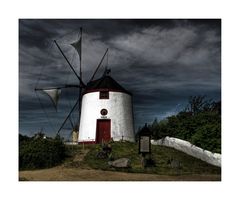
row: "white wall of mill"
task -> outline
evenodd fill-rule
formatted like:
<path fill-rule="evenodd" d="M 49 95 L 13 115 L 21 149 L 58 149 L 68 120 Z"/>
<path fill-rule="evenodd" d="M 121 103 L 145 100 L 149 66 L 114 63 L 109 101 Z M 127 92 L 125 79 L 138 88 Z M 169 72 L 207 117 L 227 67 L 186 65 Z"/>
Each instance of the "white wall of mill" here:
<path fill-rule="evenodd" d="M 87 93 L 83 96 L 82 100 L 81 115 L 80 122 L 79 135 L 78 142 L 91 141 L 95 141 L 96 137 L 96 131 L 97 119 L 102 119 L 100 112 L 104 108 L 108 110 L 108 114 L 106 115 L 106 119 L 111 119 L 111 136 L 115 142 L 116 141 L 121 140 L 123 135 L 123 140 L 134 141 L 133 113 L 132 108 L 132 99 L 131 95 L 125 93 L 109 91 L 109 99 L 99 99 L 99 92 L 95 92 Z"/>

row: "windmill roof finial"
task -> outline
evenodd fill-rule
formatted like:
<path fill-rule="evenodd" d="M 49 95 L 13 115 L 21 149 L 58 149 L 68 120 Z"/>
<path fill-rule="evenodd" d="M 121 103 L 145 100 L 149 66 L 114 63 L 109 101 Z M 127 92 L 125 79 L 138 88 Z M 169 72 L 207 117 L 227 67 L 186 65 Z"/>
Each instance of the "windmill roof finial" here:
<path fill-rule="evenodd" d="M 106 68 L 104 72 L 103 76 L 106 76 L 110 74 L 111 73 L 111 69 Z"/>

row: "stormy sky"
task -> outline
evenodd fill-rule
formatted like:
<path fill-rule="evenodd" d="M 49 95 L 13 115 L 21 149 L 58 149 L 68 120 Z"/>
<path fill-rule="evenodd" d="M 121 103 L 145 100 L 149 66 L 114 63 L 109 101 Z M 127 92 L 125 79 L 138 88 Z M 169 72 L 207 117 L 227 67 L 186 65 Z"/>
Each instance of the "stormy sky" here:
<path fill-rule="evenodd" d="M 220 100 L 221 96 L 221 20 L 189 20 L 163 19 L 133 20 L 111 20 L 105 19 L 87 20 L 75 19 L 71 20 L 21 19 L 19 23 L 19 131 L 23 134 L 31 135 L 42 129 L 49 135 L 53 135 L 58 129 L 77 99 L 78 94 L 76 89 L 66 89 L 62 91 L 57 113 L 48 97 L 41 92 L 35 93 L 34 88 L 41 87 L 60 86 L 64 84 L 78 83 L 77 79 L 56 47 L 53 42 L 55 38 L 78 73 L 79 67 L 79 62 L 77 53 L 69 44 L 77 40 L 79 33 L 79 27 L 83 27 L 83 49 L 82 58 L 83 81 L 87 83 L 101 59 L 106 49 L 110 48 L 108 58 L 104 60 L 103 65 L 97 74 L 96 78 L 101 77 L 105 64 L 111 69 L 111 76 L 126 89 L 133 93 L 135 130 L 146 122 L 150 123 L 156 118 L 160 120 L 177 113 L 186 106 L 189 96 L 198 95 L 206 95 L 209 99 Z M 62 134 L 66 138 L 68 137 L 70 125 L 68 121 Z M 71 121 L 76 122 L 78 113 L 75 111 Z"/>

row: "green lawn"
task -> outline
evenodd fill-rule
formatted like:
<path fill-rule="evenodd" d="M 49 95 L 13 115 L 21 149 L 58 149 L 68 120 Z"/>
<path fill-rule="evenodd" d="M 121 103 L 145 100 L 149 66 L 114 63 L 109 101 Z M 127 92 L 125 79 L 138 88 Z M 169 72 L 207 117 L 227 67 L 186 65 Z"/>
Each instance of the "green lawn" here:
<path fill-rule="evenodd" d="M 111 167 L 107 165 L 108 159 L 101 159 L 96 157 L 97 153 L 100 149 L 100 145 L 86 145 L 85 148 L 90 150 L 81 162 L 81 166 L 89 167 L 95 169 L 107 170 L 112 171 L 122 171 L 134 173 L 150 173 L 166 175 L 176 175 L 199 174 L 221 174 L 221 168 L 214 166 L 181 152 L 171 148 L 159 146 L 152 145 L 152 158 L 156 163 L 155 167 L 148 167 L 144 169 L 141 164 L 141 157 L 138 153 L 138 143 L 122 142 L 115 142 L 111 143 L 112 147 L 112 155 L 114 159 L 123 158 L 123 157 L 131 159 L 131 168 L 125 169 L 116 169 Z M 177 160 L 180 164 L 180 168 L 172 168 L 170 164 L 170 159 Z M 69 152 L 73 151 L 76 153 L 80 153 L 83 146 L 76 146 Z"/>

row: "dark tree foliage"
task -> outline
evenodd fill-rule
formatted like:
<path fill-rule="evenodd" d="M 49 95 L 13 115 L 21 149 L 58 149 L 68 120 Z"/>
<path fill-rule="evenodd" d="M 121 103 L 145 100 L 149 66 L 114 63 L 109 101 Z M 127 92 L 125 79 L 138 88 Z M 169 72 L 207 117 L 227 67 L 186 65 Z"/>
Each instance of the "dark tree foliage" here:
<path fill-rule="evenodd" d="M 206 96 L 190 96 L 188 105 L 187 106 L 185 110 L 185 112 L 188 112 L 192 114 L 193 115 L 203 112 L 218 112 L 220 115 L 221 111 L 221 102 L 215 102 L 210 99 L 211 100 L 207 99 L 206 100 Z"/>
<path fill-rule="evenodd" d="M 197 146 L 210 151 L 218 153 L 221 153 L 221 102 L 216 102 L 205 99 L 205 96 L 197 96 L 193 97 L 190 97 L 189 102 L 187 109 L 178 113 L 177 115 L 171 116 L 164 120 L 158 122 L 156 118 L 150 126 L 152 133 L 152 139 L 159 139 L 163 138 L 167 136 L 174 137 L 188 141 Z"/>
<path fill-rule="evenodd" d="M 23 142 L 31 140 L 31 138 L 27 136 L 19 134 L 19 143 L 21 144 Z"/>
<path fill-rule="evenodd" d="M 155 118 L 155 119 L 150 127 L 149 126 L 151 133 L 152 131 L 152 136 L 155 137 L 157 137 L 159 134 L 159 124 L 157 120 L 157 118 Z"/>
<path fill-rule="evenodd" d="M 37 137 L 28 138 L 25 136 L 20 135 L 19 138 L 19 168 L 20 170 L 25 169 L 32 169 L 47 168 L 55 166 L 59 164 L 64 160 L 65 156 L 65 146 L 60 136 L 56 136 L 55 138 L 41 138 L 43 137 L 35 138 Z"/>

